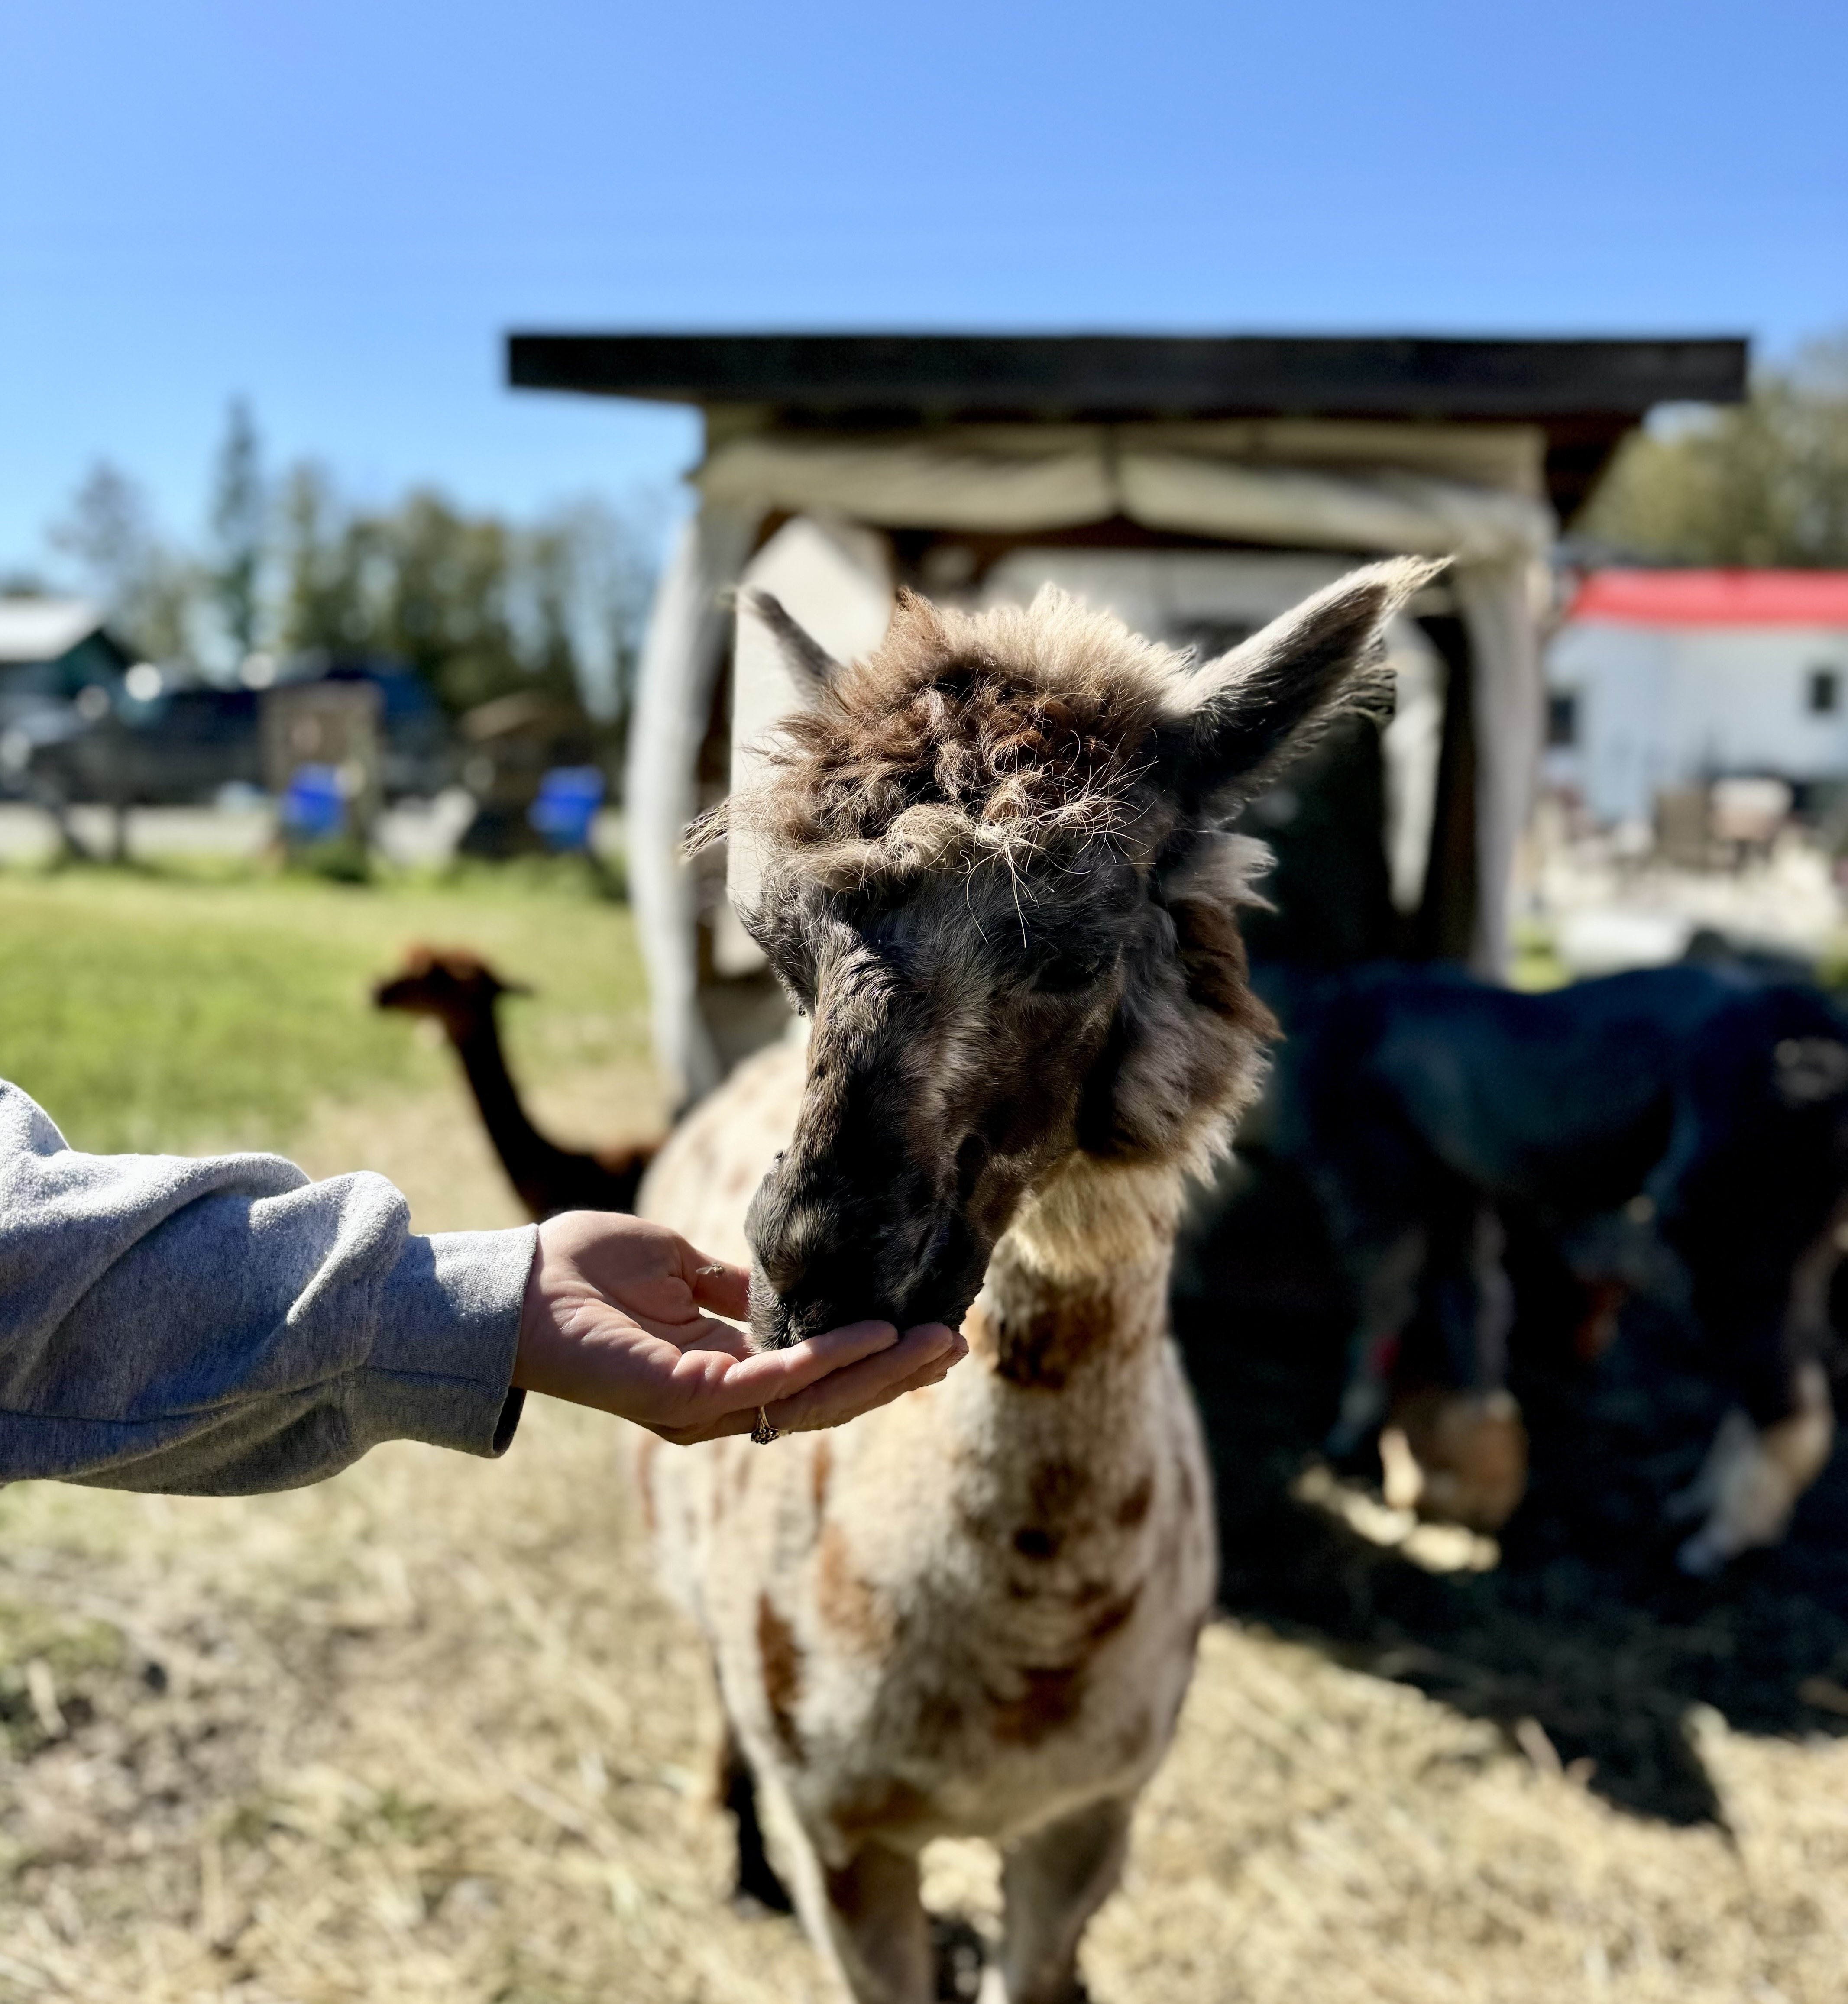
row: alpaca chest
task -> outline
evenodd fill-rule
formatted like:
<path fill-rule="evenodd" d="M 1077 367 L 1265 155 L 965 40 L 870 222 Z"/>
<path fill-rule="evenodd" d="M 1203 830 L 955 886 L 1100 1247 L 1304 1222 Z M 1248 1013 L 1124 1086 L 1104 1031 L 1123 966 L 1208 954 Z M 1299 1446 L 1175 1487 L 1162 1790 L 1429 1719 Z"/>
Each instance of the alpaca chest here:
<path fill-rule="evenodd" d="M 746 1445 L 703 1451 L 731 1477 L 702 1487 L 699 1607 L 717 1655 L 727 1704 L 759 1764 L 776 1770 L 812 1829 L 833 1831 L 844 1847 L 871 1833 L 905 1842 L 949 1833 L 1004 1838 L 1072 1803 L 1135 1785 L 1159 1761 L 1191 1671 L 1194 1638 L 1211 1606 L 1215 1570 L 1208 1476 L 1190 1398 L 1166 1351 L 1147 1358 L 1139 1396 L 1119 1400 L 1110 1430 L 1071 1403 L 1026 1400 L 972 1374 L 861 1421 L 843 1435 L 801 1439 L 781 1466 Z"/>

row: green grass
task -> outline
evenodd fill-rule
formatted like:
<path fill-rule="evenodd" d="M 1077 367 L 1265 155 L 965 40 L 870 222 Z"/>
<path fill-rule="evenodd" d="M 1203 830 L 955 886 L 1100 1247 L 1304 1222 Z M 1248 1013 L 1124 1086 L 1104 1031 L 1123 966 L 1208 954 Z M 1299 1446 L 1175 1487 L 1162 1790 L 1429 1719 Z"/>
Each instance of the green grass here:
<path fill-rule="evenodd" d="M 645 996 L 627 907 L 596 897 L 584 879 L 566 868 L 467 871 L 452 881 L 349 885 L 293 875 L 220 876 L 106 870 L 0 874 L 0 1074 L 33 1095 L 76 1147 L 96 1151 L 286 1146 L 318 1098 L 353 1099 L 376 1089 L 434 1088 L 451 1061 L 416 1039 L 409 1019 L 373 1010 L 367 990 L 414 941 L 473 948 L 507 975 L 534 984 L 538 999 L 503 1005 L 513 1063 L 526 1078 L 643 1053 Z"/>
<path fill-rule="evenodd" d="M 1569 985 L 1573 976 L 1558 955 L 1552 929 L 1543 922 L 1522 919 L 1513 924 L 1508 980 L 1512 988 L 1527 992 L 1541 992 Z"/>

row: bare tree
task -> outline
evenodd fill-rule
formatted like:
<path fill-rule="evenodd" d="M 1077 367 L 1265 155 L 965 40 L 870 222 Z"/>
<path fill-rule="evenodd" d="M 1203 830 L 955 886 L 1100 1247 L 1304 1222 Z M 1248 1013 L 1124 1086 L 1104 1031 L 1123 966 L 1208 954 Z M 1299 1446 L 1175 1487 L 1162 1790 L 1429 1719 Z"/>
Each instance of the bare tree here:
<path fill-rule="evenodd" d="M 155 524 L 151 507 L 141 485 L 107 461 L 97 461 L 73 496 L 65 515 L 49 527 L 47 538 L 77 569 L 84 590 L 96 601 L 123 640 L 135 651 L 156 660 L 174 660 L 189 652 L 191 607 L 198 582 L 191 566 L 165 543 Z"/>

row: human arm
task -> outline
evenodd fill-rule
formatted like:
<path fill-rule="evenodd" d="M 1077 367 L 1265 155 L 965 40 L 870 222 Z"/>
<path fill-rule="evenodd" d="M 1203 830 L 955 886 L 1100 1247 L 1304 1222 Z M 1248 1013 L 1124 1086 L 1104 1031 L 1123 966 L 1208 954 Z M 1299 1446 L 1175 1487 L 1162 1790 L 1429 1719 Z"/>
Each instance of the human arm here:
<path fill-rule="evenodd" d="M 503 1451 L 517 1423 L 520 1399 L 509 1388 L 535 1228 L 421 1237 L 411 1234 L 406 1200 L 384 1179 L 364 1173 L 317 1182 L 275 1155 L 97 1156 L 70 1149 L 47 1116 L 19 1088 L 0 1081 L 0 1481 L 49 1477 L 103 1486 L 177 1493 L 233 1494 L 296 1487 L 333 1474 L 384 1439 L 407 1437 L 484 1456 Z"/>
<path fill-rule="evenodd" d="M 787 1426 L 835 1424 L 947 1368 L 961 1349 L 941 1331 L 913 1332 L 900 1344 L 884 1325 L 859 1325 L 760 1358 L 746 1358 L 739 1333 L 700 1313 L 742 1310 L 742 1275 L 703 1261 L 671 1232 L 612 1214 L 573 1214 L 542 1228 L 556 1256 L 545 1260 L 536 1229 L 413 1235 L 405 1199 L 384 1179 L 364 1172 L 317 1182 L 275 1155 L 97 1156 L 73 1150 L 26 1094 L 0 1080 L 0 1482 L 37 1477 L 164 1493 L 238 1494 L 293 1487 L 331 1477 L 384 1440 L 404 1437 L 486 1456 L 506 1450 L 528 1387 L 628 1415 L 675 1440 L 748 1428 L 762 1403 Z M 596 1277 L 638 1288 L 641 1323 L 596 1294 Z M 545 1330 L 524 1330 L 524 1309 L 535 1291 L 559 1309 Z M 686 1301 L 674 1298 L 661 1246 L 672 1245 Z"/>

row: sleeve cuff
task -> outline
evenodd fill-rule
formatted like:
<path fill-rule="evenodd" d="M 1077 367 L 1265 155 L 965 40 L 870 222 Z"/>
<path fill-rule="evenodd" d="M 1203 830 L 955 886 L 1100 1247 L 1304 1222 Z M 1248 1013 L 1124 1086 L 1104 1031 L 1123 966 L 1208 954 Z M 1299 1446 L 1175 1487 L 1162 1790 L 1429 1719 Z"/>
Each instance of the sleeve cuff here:
<path fill-rule="evenodd" d="M 372 1350 L 356 1375 L 350 1417 L 367 1442 L 402 1437 L 490 1458 L 506 1452 L 517 1426 L 524 1395 L 511 1386 L 524 1296 L 538 1241 L 536 1227 L 411 1238 L 377 1291 Z"/>

